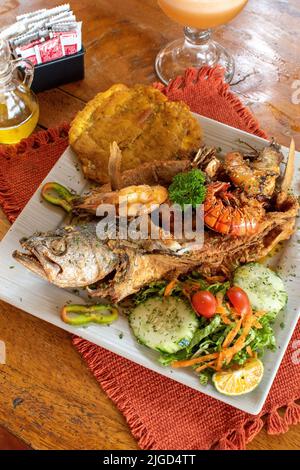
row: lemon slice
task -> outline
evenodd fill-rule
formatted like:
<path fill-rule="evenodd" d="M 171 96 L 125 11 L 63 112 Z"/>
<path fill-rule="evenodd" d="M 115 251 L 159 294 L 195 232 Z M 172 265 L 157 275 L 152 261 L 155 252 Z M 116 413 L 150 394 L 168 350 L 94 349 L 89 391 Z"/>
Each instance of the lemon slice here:
<path fill-rule="evenodd" d="M 255 358 L 249 360 L 242 366 L 214 373 L 212 380 L 216 388 L 221 393 L 230 396 L 235 396 L 248 393 L 254 390 L 260 382 L 263 376 L 264 370 L 263 363 L 259 359 Z"/>

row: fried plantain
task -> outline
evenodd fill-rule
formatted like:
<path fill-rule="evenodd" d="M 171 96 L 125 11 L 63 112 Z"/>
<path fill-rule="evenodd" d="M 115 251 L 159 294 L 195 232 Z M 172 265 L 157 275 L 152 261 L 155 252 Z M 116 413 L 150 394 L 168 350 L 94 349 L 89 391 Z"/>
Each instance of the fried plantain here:
<path fill-rule="evenodd" d="M 134 168 L 141 164 L 158 160 L 162 161 L 188 159 L 192 158 L 201 145 L 202 131 L 198 122 L 191 113 L 187 105 L 181 102 L 170 102 L 162 93 L 151 86 L 137 85 L 131 88 L 121 84 L 113 85 L 113 86 L 105 92 L 97 94 L 75 118 L 72 123 L 69 135 L 70 144 L 77 154 L 81 162 L 84 175 L 90 179 L 103 183 L 108 182 L 108 163 L 110 152 L 110 144 L 115 140 L 122 151 L 122 171 Z"/>

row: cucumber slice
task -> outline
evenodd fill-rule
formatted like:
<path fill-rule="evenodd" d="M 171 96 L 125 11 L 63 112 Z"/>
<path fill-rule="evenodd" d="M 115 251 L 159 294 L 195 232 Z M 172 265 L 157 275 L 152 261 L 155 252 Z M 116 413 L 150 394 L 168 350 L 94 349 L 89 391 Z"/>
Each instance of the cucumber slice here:
<path fill-rule="evenodd" d="M 175 353 L 189 345 L 198 326 L 198 319 L 192 308 L 184 300 L 173 297 L 154 297 L 147 300 L 136 307 L 131 313 L 129 317 L 129 322 L 134 334 L 139 342 L 153 349 L 162 353 Z"/>
<path fill-rule="evenodd" d="M 248 295 L 251 305 L 254 310 L 262 310 L 271 313 L 276 314 L 283 309 L 286 304 L 288 296 L 282 280 L 276 273 L 259 263 L 250 263 L 240 267 L 235 271 L 233 284 L 242 288 Z"/>

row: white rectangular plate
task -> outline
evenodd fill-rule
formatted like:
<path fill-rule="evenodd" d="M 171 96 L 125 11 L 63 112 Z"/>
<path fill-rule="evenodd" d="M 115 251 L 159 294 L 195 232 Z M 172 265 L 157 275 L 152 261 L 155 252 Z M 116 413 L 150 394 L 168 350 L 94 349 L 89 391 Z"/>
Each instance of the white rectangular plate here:
<path fill-rule="evenodd" d="M 41 203 L 39 188 L 20 215 L 0 244 L 0 298 L 9 303 L 35 316 L 80 336 L 117 354 L 210 396 L 252 414 L 258 414 L 262 408 L 279 367 L 281 361 L 299 317 L 300 309 L 299 293 L 300 289 L 300 267 L 299 244 L 297 245 L 297 233 L 285 245 L 279 256 L 278 263 L 289 294 L 289 299 L 286 311 L 279 316 L 274 327 L 278 346 L 276 352 L 266 352 L 264 359 L 265 371 L 263 379 L 259 386 L 250 394 L 238 397 L 229 397 L 219 394 L 212 385 L 201 386 L 196 375 L 190 370 L 173 370 L 161 366 L 156 362 L 157 354 L 138 344 L 131 333 L 126 318 L 122 317 L 109 327 L 93 326 L 86 328 L 77 328 L 67 325 L 60 320 L 59 310 L 68 300 L 78 304 L 81 300 L 77 295 L 56 287 L 39 278 L 17 263 L 12 257 L 12 252 L 19 247 L 19 239 L 30 235 L 35 231 L 46 231 L 54 229 L 62 223 L 62 211 Z M 240 139 L 259 149 L 268 143 L 262 139 L 212 120 L 196 115 L 204 129 L 205 143 L 221 147 L 223 152 L 245 148 L 238 140 Z M 87 184 L 78 168 L 76 157 L 69 147 L 64 153 L 43 182 L 56 181 L 72 188 L 79 193 L 86 191 Z M 299 167 L 300 155 L 298 152 L 296 160 L 296 166 L 294 188 L 299 194 L 300 178 Z M 285 329 L 279 326 L 284 319 Z M 287 155 L 288 149 L 284 148 L 283 152 Z"/>

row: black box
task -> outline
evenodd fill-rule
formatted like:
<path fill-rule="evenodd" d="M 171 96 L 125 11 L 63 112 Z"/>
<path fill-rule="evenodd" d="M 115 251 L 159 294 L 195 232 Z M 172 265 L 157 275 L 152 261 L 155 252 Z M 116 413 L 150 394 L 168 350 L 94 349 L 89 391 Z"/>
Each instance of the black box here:
<path fill-rule="evenodd" d="M 34 70 L 34 78 L 31 87 L 32 90 L 36 93 L 68 83 L 79 80 L 84 79 L 84 58 L 85 50 L 83 47 L 79 52 L 45 63 L 35 65 Z"/>

